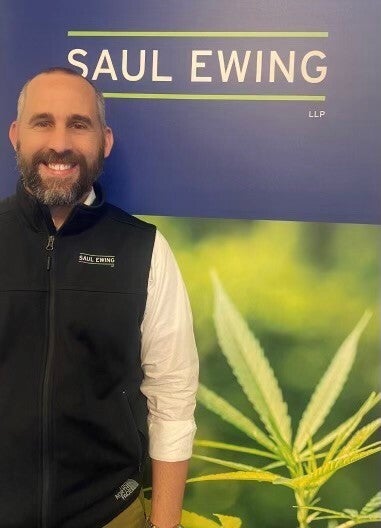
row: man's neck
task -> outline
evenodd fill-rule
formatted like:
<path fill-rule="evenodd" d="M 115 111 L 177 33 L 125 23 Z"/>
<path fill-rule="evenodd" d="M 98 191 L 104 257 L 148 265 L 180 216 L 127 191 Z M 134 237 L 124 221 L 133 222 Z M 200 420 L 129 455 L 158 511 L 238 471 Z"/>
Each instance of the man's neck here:
<path fill-rule="evenodd" d="M 54 206 L 49 208 L 51 214 L 52 220 L 55 226 L 56 230 L 60 229 L 60 228 L 64 223 L 68 217 L 75 206 L 76 205 L 71 205 L 69 206 Z"/>
<path fill-rule="evenodd" d="M 80 203 L 86 203 L 86 205 L 90 205 L 94 201 L 95 195 L 92 187 L 91 190 L 83 195 L 76 203 L 71 205 L 56 206 L 49 207 L 52 219 L 57 231 L 63 225 L 76 205 Z"/>

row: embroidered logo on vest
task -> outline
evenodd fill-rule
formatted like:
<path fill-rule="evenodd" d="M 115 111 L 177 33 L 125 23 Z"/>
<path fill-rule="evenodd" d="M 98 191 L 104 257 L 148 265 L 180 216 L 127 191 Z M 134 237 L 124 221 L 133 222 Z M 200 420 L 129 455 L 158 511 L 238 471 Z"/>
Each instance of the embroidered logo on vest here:
<path fill-rule="evenodd" d="M 137 489 L 139 485 L 136 481 L 132 479 L 129 479 L 123 483 L 120 487 L 118 492 L 115 496 L 115 497 L 118 501 L 120 499 L 125 500 Z"/>
<path fill-rule="evenodd" d="M 79 255 L 78 262 L 81 263 L 85 264 L 105 266 L 114 267 L 115 265 L 115 256 L 109 255 L 97 255 L 84 253 L 80 253 Z"/>

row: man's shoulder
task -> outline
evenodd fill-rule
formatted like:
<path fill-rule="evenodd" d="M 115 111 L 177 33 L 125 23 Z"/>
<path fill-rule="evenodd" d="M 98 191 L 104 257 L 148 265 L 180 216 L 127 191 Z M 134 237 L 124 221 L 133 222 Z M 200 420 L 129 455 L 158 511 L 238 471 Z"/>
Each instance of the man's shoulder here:
<path fill-rule="evenodd" d="M 107 208 L 108 215 L 113 221 L 122 223 L 127 224 L 133 228 L 139 229 L 152 232 L 156 232 L 156 226 L 148 222 L 142 220 L 128 213 L 122 209 L 114 205 L 107 202 L 106 204 Z"/>

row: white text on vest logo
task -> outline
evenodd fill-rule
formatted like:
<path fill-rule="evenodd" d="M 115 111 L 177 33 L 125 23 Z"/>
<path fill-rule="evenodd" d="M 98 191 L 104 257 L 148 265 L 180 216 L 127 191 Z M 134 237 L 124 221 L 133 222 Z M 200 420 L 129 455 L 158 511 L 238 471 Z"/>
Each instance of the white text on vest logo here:
<path fill-rule="evenodd" d="M 97 265 L 113 267 L 115 266 L 115 256 L 109 255 L 96 255 L 84 253 L 80 253 L 79 256 L 78 262 L 80 263 L 93 265 Z"/>

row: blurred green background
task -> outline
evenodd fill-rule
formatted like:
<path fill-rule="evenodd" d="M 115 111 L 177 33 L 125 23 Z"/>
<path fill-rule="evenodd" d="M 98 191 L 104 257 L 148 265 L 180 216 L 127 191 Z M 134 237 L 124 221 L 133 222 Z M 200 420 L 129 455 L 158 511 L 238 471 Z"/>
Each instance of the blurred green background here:
<path fill-rule="evenodd" d="M 210 273 L 212 269 L 217 272 L 226 290 L 261 343 L 278 379 L 292 419 L 294 431 L 313 390 L 326 369 L 332 356 L 368 307 L 373 311 L 373 316 L 360 341 L 358 356 L 342 393 L 316 439 L 352 415 L 371 392 L 380 389 L 380 227 L 366 225 L 322 224 L 312 223 L 143 217 L 149 221 L 155 223 L 168 240 L 175 254 L 188 289 L 193 311 L 196 338 L 200 356 L 200 379 L 207 386 L 225 398 L 259 424 L 259 420 L 234 378 L 218 346 L 212 318 L 213 300 Z M 265 483 L 244 482 L 214 483 L 193 483 L 187 486 L 184 508 L 212 518 L 212 512 L 241 517 L 244 527 L 296 528 L 294 500 L 291 490 Z M 321 506 L 338 509 L 359 508 L 380 488 L 380 457 L 376 455 L 337 472 L 321 491 Z M 198 426 L 197 438 L 221 441 L 256 447 L 251 440 L 199 405 L 196 414 Z M 260 466 L 264 460 L 251 456 L 195 447 L 195 452 Z M 220 466 L 192 460 L 190 476 L 225 471 Z M 380 414 L 379 406 L 365 422 Z"/>

